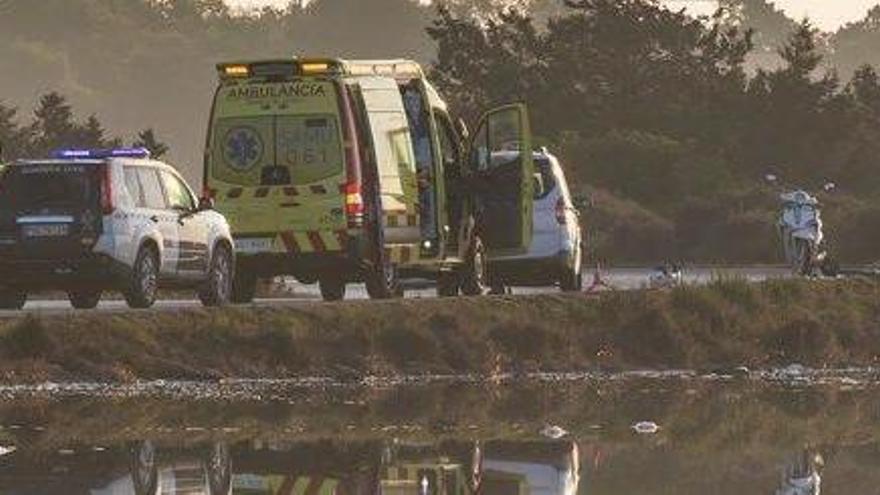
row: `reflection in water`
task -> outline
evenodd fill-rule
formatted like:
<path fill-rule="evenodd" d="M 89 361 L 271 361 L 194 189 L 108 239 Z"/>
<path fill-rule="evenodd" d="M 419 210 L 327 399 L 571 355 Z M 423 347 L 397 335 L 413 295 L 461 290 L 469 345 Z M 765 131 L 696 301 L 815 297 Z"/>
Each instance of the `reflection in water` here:
<path fill-rule="evenodd" d="M 55 400 L 43 399 L 0 401 L 0 494 L 186 495 L 424 495 L 821 495 L 838 495 L 878 495 L 880 476 L 880 394 L 876 389 L 756 384 L 748 381 L 638 380 L 551 384 L 535 383 L 501 387 L 473 386 L 404 387 L 388 389 L 349 388 L 293 391 L 260 401 L 192 401 L 136 398 Z M 654 435 L 634 433 L 632 423 L 648 419 L 662 426 Z"/>
<path fill-rule="evenodd" d="M 331 441 L 304 443 L 244 442 L 232 446 L 219 442 L 184 447 L 141 441 L 126 446 L 74 455 L 64 452 L 31 456 L 26 453 L 9 454 L 0 471 L 2 493 L 85 493 L 93 495 L 466 495 L 486 493 L 520 495 L 575 495 L 578 490 L 578 448 L 573 442 L 507 442 L 482 444 L 478 441 L 466 442 L 416 443 L 391 440 L 339 443 Z"/>
<path fill-rule="evenodd" d="M 776 491 L 776 495 L 820 495 L 821 487 L 821 479 L 820 472 L 824 464 L 824 460 L 820 453 L 810 448 L 806 448 L 795 456 L 785 467 L 780 488 Z"/>

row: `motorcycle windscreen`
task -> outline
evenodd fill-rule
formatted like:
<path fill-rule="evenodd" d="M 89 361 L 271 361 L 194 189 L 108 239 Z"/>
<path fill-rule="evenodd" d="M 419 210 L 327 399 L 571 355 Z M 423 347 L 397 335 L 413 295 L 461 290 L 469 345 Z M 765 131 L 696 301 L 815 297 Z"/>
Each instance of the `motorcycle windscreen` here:
<path fill-rule="evenodd" d="M 531 242 L 533 225 L 533 209 L 534 165 L 531 134 L 527 107 L 521 103 L 494 109 L 483 116 L 472 139 L 470 150 L 470 164 L 476 178 L 475 184 L 480 205 L 480 228 L 484 244 L 496 254 L 500 251 L 525 251 Z"/>

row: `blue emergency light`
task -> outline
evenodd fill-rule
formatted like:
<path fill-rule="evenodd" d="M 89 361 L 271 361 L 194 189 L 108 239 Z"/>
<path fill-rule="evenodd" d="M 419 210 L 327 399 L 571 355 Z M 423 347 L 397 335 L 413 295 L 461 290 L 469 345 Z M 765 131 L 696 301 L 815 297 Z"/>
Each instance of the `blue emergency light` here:
<path fill-rule="evenodd" d="M 130 148 L 98 149 L 65 149 L 57 150 L 52 153 L 52 158 L 61 159 L 96 159 L 119 158 L 131 158 L 148 159 L 152 155 L 148 149 L 141 147 L 132 147 Z"/>

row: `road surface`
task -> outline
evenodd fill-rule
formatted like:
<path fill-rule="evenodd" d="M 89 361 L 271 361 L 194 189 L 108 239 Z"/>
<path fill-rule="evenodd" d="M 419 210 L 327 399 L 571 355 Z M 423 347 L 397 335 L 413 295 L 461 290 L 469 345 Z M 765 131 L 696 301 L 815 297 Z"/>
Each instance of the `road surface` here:
<path fill-rule="evenodd" d="M 684 283 L 695 284 L 706 283 L 719 276 L 743 278 L 750 281 L 759 281 L 771 278 L 781 278 L 790 276 L 790 272 L 787 268 L 767 267 L 746 267 L 742 268 L 690 268 L 684 271 Z M 283 280 L 281 293 L 289 296 L 267 299 L 259 299 L 254 302 L 258 305 L 301 305 L 320 301 L 320 295 L 317 286 L 305 286 L 290 279 Z M 601 272 L 601 278 L 607 283 L 618 290 L 632 290 L 646 287 L 650 276 L 655 270 L 647 268 L 614 268 Z M 23 312 L 37 314 L 56 314 L 74 311 L 66 299 L 42 299 L 37 296 L 28 302 Z M 200 307 L 198 300 L 194 297 L 190 299 L 170 299 L 160 300 L 150 311 L 175 311 L 183 309 Z M 118 313 L 130 311 L 124 302 L 116 295 L 108 295 L 95 311 L 110 313 Z M 428 283 L 416 283 L 407 289 L 406 298 L 425 298 L 436 297 L 435 289 Z M 363 284 L 353 284 L 348 287 L 346 299 L 359 300 L 369 299 Z M 531 294 L 552 293 L 558 291 L 556 287 L 518 288 L 513 289 L 513 294 Z M 584 284 L 587 288 L 593 281 L 595 270 L 589 268 L 584 275 Z M 0 318 L 21 315 L 22 312 L 0 311 Z"/>

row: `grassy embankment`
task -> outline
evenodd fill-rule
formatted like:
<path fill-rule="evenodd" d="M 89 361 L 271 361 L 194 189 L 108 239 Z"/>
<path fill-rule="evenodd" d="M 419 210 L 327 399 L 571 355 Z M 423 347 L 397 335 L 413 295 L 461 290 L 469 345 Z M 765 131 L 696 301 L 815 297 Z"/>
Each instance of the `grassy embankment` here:
<path fill-rule="evenodd" d="M 720 280 L 706 287 L 687 287 L 669 291 L 608 293 L 596 298 L 578 295 L 358 302 L 277 307 L 242 307 L 208 310 L 31 316 L 0 321 L 0 380 L 8 383 L 50 380 L 116 380 L 189 378 L 327 376 L 342 378 L 409 373 L 497 373 L 502 371 L 575 370 L 643 368 L 708 368 L 744 365 L 758 367 L 795 362 L 812 366 L 872 365 L 880 361 L 880 284 L 861 280 L 832 282 L 780 281 L 752 284 L 737 280 Z"/>

